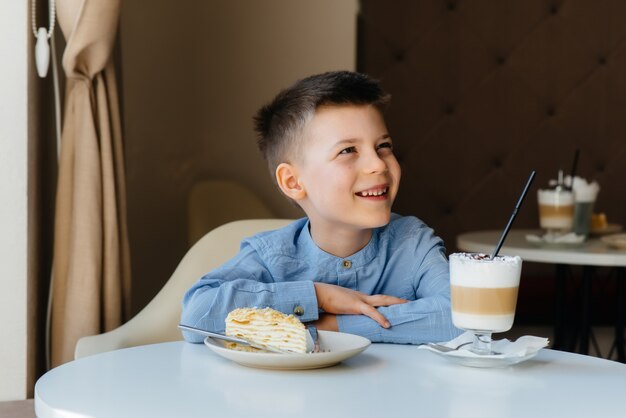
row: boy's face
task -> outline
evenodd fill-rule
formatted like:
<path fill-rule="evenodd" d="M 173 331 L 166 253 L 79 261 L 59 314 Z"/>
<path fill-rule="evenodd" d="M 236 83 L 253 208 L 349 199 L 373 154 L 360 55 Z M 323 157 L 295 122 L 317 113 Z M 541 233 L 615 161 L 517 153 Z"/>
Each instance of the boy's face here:
<path fill-rule="evenodd" d="M 320 107 L 304 129 L 304 139 L 299 160 L 295 165 L 298 175 L 298 180 L 304 191 L 304 197 L 299 202 L 316 228 L 368 229 L 386 225 L 390 220 L 391 207 L 398 190 L 401 173 L 400 167 L 391 149 L 391 140 L 381 113 L 372 105 L 335 105 Z"/>

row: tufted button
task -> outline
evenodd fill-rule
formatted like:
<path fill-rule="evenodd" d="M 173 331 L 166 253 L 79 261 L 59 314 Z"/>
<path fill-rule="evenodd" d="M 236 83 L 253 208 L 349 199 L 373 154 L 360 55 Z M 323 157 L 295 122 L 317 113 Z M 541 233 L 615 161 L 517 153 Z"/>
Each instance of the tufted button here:
<path fill-rule="evenodd" d="M 351 268 L 352 264 L 351 261 L 347 260 L 343 260 L 342 265 L 345 269 L 347 269 Z"/>
<path fill-rule="evenodd" d="M 445 107 L 445 113 L 448 115 L 453 115 L 455 113 L 455 109 L 453 105 L 450 104 Z"/>
<path fill-rule="evenodd" d="M 503 163 L 501 158 L 497 157 L 493 159 L 493 166 L 497 168 L 503 167 L 502 166 Z"/>
<path fill-rule="evenodd" d="M 451 215 L 453 212 L 453 208 L 452 206 L 448 206 L 444 208 L 443 209 L 443 213 L 446 215 Z"/>
<path fill-rule="evenodd" d="M 298 305 L 294 307 L 293 312 L 296 316 L 301 316 L 303 315 L 305 311 L 303 307 L 300 305 Z"/>
<path fill-rule="evenodd" d="M 547 116 L 551 116 L 549 117 L 555 116 L 556 112 L 555 108 L 551 106 L 547 108 L 546 112 Z"/>
<path fill-rule="evenodd" d="M 448 3 L 447 7 L 449 11 L 454 11 L 456 8 L 456 2 L 452 1 L 448 2 Z"/>
<path fill-rule="evenodd" d="M 598 58 L 598 64 L 602 65 L 606 65 L 607 61 L 607 58 L 603 56 Z"/>
<path fill-rule="evenodd" d="M 554 15 L 556 15 L 558 12 L 558 6 L 556 4 L 552 4 L 550 7 L 550 13 Z"/>
<path fill-rule="evenodd" d="M 400 62 L 404 60 L 405 58 L 405 53 L 402 51 L 395 53 L 395 57 L 396 61 Z"/>
<path fill-rule="evenodd" d="M 506 57 L 502 55 L 500 55 L 496 57 L 496 63 L 499 65 L 504 65 L 506 62 Z"/>
<path fill-rule="evenodd" d="M 604 172 L 606 168 L 606 165 L 602 162 L 600 162 L 596 164 L 596 170 L 599 172 Z"/>

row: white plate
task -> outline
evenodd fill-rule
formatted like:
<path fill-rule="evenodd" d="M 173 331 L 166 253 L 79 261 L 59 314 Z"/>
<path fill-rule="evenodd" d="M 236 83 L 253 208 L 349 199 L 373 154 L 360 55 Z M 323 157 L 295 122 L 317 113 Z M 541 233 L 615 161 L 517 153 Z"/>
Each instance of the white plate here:
<path fill-rule="evenodd" d="M 603 242 L 610 246 L 614 248 L 621 249 L 626 249 L 626 234 L 618 234 L 614 235 L 610 235 L 604 236 L 600 238 Z"/>
<path fill-rule="evenodd" d="M 510 366 L 527 360 L 535 356 L 538 352 L 538 350 L 527 354 L 523 356 L 483 355 L 485 356 L 467 355 L 462 354 L 467 350 L 462 350 L 450 352 L 442 352 L 435 349 L 427 348 L 427 346 L 420 346 L 428 349 L 432 352 L 448 359 L 449 361 L 466 366 L 484 368 L 494 368 Z"/>
<path fill-rule="evenodd" d="M 597 229 L 590 229 L 589 234 L 592 236 L 602 236 L 606 235 L 619 233 L 623 229 L 622 225 L 618 224 L 607 224 L 609 225 L 605 228 Z"/>
<path fill-rule="evenodd" d="M 560 237 L 556 237 L 556 238 L 551 235 L 547 234 L 540 236 L 532 234 L 527 234 L 525 238 L 527 242 L 542 247 L 563 248 L 567 248 L 579 246 L 583 244 L 585 240 L 585 236 L 570 233 Z"/>
<path fill-rule="evenodd" d="M 320 348 L 326 352 L 303 354 L 284 354 L 256 352 L 246 352 L 229 349 L 224 347 L 221 341 L 207 337 L 204 342 L 207 347 L 217 354 L 244 366 L 268 369 L 293 370 L 304 369 L 314 369 L 332 366 L 361 353 L 371 344 L 370 340 L 360 336 L 344 333 L 318 330 Z"/>

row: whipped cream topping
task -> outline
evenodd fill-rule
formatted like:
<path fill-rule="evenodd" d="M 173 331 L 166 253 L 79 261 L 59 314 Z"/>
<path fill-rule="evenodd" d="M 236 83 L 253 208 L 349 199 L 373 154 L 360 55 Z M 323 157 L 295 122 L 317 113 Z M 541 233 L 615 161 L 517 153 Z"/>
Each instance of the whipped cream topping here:
<path fill-rule="evenodd" d="M 515 256 L 499 255 L 492 259 L 491 260 L 491 255 L 482 253 L 463 253 L 454 253 L 449 256 L 450 259 L 454 258 L 461 262 L 473 263 L 477 262 L 496 263 L 504 263 L 517 264 L 522 262 L 522 260 L 519 256 Z"/>
<path fill-rule="evenodd" d="M 579 176 L 575 176 L 573 182 L 572 190 L 573 190 L 575 197 L 576 202 L 592 202 L 596 200 L 600 187 L 597 181 L 589 181 Z M 564 184 L 568 186 L 572 185 L 572 179 L 570 175 L 569 175 L 564 178 Z M 553 179 L 549 181 L 549 185 L 554 186 L 558 184 L 557 180 Z"/>
<path fill-rule="evenodd" d="M 564 189 L 547 189 L 543 190 L 538 190 L 538 200 L 539 204 L 546 205 L 555 205 L 559 206 L 572 205 L 574 204 L 574 193 L 571 192 Z"/>
<path fill-rule="evenodd" d="M 463 253 L 450 254 L 450 279 L 451 285 L 471 287 L 494 288 L 511 287 L 515 287 L 519 285 L 520 276 L 522 263 L 522 259 L 518 256 L 498 256 L 492 260 L 485 254 Z"/>

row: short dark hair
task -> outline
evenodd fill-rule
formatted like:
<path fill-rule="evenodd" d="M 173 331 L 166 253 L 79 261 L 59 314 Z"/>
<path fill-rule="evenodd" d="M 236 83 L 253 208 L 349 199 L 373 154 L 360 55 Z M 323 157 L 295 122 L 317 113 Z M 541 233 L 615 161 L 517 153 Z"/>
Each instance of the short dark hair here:
<path fill-rule="evenodd" d="M 268 165 L 273 178 L 277 166 L 283 162 L 289 162 L 297 152 L 302 129 L 318 107 L 326 105 L 372 105 L 382 112 L 391 97 L 381 87 L 378 81 L 371 78 L 364 74 L 347 71 L 332 71 L 308 77 L 300 80 L 290 87 L 283 90 L 269 103 L 261 108 L 254 117 L 254 127 L 257 134 L 257 143 Z"/>

